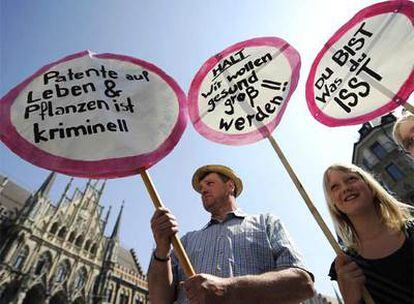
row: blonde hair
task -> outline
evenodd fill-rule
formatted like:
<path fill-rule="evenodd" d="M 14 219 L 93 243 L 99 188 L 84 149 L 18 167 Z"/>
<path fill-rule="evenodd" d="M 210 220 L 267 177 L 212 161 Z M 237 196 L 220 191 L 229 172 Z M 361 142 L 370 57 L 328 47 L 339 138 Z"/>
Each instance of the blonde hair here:
<path fill-rule="evenodd" d="M 349 217 L 338 209 L 335 205 L 330 192 L 328 181 L 328 173 L 334 170 L 346 173 L 357 173 L 372 191 L 374 197 L 373 201 L 381 222 L 391 229 L 394 230 L 402 230 L 406 221 L 411 217 L 409 210 L 414 210 L 411 206 L 401 203 L 386 191 L 373 176 L 357 166 L 350 164 L 351 165 L 341 164 L 334 164 L 327 168 L 324 173 L 323 180 L 323 185 L 325 197 L 336 231 L 346 246 L 352 250 L 357 250 L 359 246 L 359 241 L 357 233 Z"/>
<path fill-rule="evenodd" d="M 402 147 L 403 145 L 403 139 L 401 138 L 400 129 L 402 124 L 408 121 L 414 121 L 414 115 L 407 111 L 404 115 L 399 118 L 394 125 L 393 130 L 393 137 L 395 142 Z"/>

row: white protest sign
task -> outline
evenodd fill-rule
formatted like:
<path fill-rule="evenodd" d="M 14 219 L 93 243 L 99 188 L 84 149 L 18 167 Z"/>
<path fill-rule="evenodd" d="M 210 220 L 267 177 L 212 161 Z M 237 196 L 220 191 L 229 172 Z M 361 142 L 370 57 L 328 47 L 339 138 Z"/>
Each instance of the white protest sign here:
<path fill-rule="evenodd" d="M 306 85 L 306 99 L 310 110 L 315 119 L 329 126 L 338 126 L 362 123 L 389 112 L 399 106 L 404 104 L 414 89 L 414 2 L 404 0 L 379 3 L 366 8 L 360 12 L 334 34 L 317 56 L 312 66 Z"/>
<path fill-rule="evenodd" d="M 285 41 L 275 37 L 256 38 L 235 44 L 207 60 L 197 73 L 192 82 L 188 97 L 188 106 L 191 119 L 196 130 L 202 135 L 216 142 L 233 145 L 252 143 L 270 135 L 280 121 L 291 95 L 295 89 L 299 78 L 300 62 L 300 57 L 296 50 Z"/>
<path fill-rule="evenodd" d="M 2 122 L 0 129 L 1 140 L 14 152 L 31 163 L 52 170 L 72 175 L 99 178 L 110 178 L 136 174 L 139 170 L 148 168 L 161 159 L 174 148 L 186 126 L 185 113 L 186 109 L 185 96 L 174 80 L 153 64 L 127 56 L 111 54 L 95 54 L 85 51 L 64 58 L 44 67 L 12 90 L 0 100 L 0 115 Z"/>

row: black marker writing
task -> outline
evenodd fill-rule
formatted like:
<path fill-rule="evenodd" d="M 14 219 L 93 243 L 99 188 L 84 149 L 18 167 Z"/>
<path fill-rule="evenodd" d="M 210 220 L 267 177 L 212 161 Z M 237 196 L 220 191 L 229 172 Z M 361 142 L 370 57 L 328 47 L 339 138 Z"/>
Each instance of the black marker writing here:
<path fill-rule="evenodd" d="M 92 76 L 101 77 L 105 79 L 107 78 L 116 79 L 119 77 L 116 71 L 106 69 L 105 66 L 101 65 L 100 69 L 90 68 L 84 71 L 78 72 L 74 72 L 70 67 L 65 74 L 58 71 L 53 70 L 48 72 L 43 75 L 43 82 L 46 86 L 50 81 L 59 82 L 63 82 L 82 79 L 86 76 L 88 78 Z"/>
<path fill-rule="evenodd" d="M 55 128 L 45 129 L 41 129 L 38 123 L 34 123 L 33 127 L 34 141 L 36 143 L 43 142 L 47 142 L 51 140 L 60 139 L 64 139 L 68 138 L 84 136 L 89 135 L 93 135 L 106 132 L 129 132 L 125 119 L 118 119 L 114 122 L 99 123 L 91 124 L 89 119 L 86 119 L 86 123 L 81 125 L 64 127 L 63 122 L 59 123 L 59 127 Z"/>

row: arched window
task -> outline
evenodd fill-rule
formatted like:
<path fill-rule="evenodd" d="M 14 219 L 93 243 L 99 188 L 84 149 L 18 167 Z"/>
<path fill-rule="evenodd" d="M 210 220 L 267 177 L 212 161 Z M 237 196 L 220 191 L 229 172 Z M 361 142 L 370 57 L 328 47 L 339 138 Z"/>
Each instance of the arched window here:
<path fill-rule="evenodd" d="M 14 262 L 13 264 L 13 268 L 17 270 L 21 270 L 26 260 L 29 253 L 29 248 L 30 247 L 26 246 L 21 249 L 16 257 Z"/>
<path fill-rule="evenodd" d="M 75 245 L 79 247 L 81 247 L 83 243 L 84 239 L 85 238 L 81 235 L 80 234 L 76 240 Z"/>
<path fill-rule="evenodd" d="M 129 303 L 129 295 L 125 292 L 126 293 L 121 293 L 120 295 L 120 299 L 119 303 L 121 304 L 125 304 Z"/>
<path fill-rule="evenodd" d="M 87 240 L 85 244 L 84 249 L 88 251 L 90 247 L 91 241 L 92 240 Z"/>
<path fill-rule="evenodd" d="M 110 287 L 106 289 L 106 301 L 110 303 L 111 301 L 112 303 L 113 289 L 112 284 Z"/>
<path fill-rule="evenodd" d="M 91 284 L 92 288 L 89 293 L 91 294 L 92 298 L 98 297 L 97 296 L 99 292 L 100 283 L 99 276 L 100 275 L 97 275 L 93 280 L 93 284 Z M 105 289 L 105 293 L 106 291 L 108 289 Z"/>
<path fill-rule="evenodd" d="M 39 258 L 37 263 L 35 267 L 34 274 L 36 275 L 40 275 L 47 272 L 49 270 L 51 263 L 51 254 L 48 252 L 44 252 Z"/>
<path fill-rule="evenodd" d="M 73 243 L 76 235 L 75 231 L 73 231 L 73 233 L 72 231 L 69 237 L 68 240 L 70 243 Z"/>
<path fill-rule="evenodd" d="M 66 227 L 62 227 L 59 232 L 58 235 L 58 237 L 63 238 L 65 238 L 67 231 Z"/>
<path fill-rule="evenodd" d="M 56 279 L 55 279 L 57 283 L 61 283 L 62 282 L 66 279 L 69 274 L 70 270 L 70 265 L 68 261 L 66 260 L 59 264 L 56 274 Z"/>
<path fill-rule="evenodd" d="M 58 229 L 58 224 L 59 223 L 55 222 L 50 229 L 50 233 L 54 235 L 54 233 L 55 235 Z"/>
<path fill-rule="evenodd" d="M 95 254 L 97 249 L 97 247 L 96 243 L 94 243 L 91 248 L 91 251 L 89 251 L 93 254 Z"/>
<path fill-rule="evenodd" d="M 85 268 L 81 268 L 77 273 L 74 282 L 74 288 L 77 289 L 82 289 L 84 286 L 86 282 L 87 277 L 87 273 Z"/>
<path fill-rule="evenodd" d="M 144 302 L 142 298 L 140 297 L 139 297 L 135 299 L 135 304 L 143 304 Z"/>

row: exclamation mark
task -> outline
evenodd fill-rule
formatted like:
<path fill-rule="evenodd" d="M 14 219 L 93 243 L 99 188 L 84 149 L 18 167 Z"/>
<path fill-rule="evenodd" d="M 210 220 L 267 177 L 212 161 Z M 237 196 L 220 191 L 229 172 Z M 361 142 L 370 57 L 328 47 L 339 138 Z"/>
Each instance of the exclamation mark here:
<path fill-rule="evenodd" d="M 284 82 L 282 90 L 284 92 L 286 89 L 288 82 Z"/>

